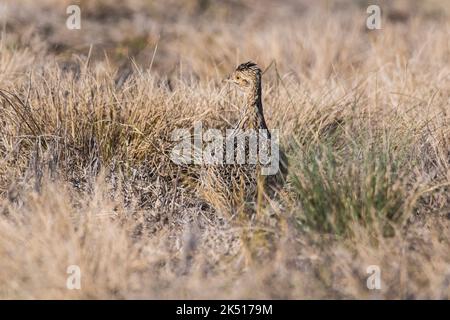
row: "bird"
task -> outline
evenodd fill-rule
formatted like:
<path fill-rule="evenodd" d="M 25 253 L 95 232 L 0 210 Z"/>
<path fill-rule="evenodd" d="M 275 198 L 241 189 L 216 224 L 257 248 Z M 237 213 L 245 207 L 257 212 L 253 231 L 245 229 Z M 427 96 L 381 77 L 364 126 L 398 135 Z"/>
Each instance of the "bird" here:
<path fill-rule="evenodd" d="M 265 120 L 262 101 L 262 70 L 256 63 L 249 61 L 239 65 L 227 78 L 227 82 L 231 83 L 241 90 L 244 98 L 239 119 L 234 126 L 232 135 L 228 136 L 224 144 L 234 144 L 234 157 L 242 150 L 247 161 L 251 151 L 249 145 L 245 144 L 243 150 L 238 149 L 244 145 L 236 145 L 236 141 L 239 135 L 246 135 L 250 132 L 256 132 L 257 141 L 255 151 L 256 161 L 252 163 L 234 164 L 223 164 L 216 166 L 209 166 L 204 180 L 208 186 L 213 188 L 214 192 L 208 194 L 215 207 L 221 211 L 227 211 L 232 214 L 241 213 L 248 216 L 249 212 L 254 212 L 255 204 L 265 197 L 274 197 L 285 183 L 288 170 L 288 163 L 287 158 L 283 151 L 279 149 L 278 160 L 278 171 L 272 175 L 263 175 L 259 150 L 264 142 L 266 146 L 271 143 L 273 138 Z M 258 133 L 264 133 L 263 137 Z"/>

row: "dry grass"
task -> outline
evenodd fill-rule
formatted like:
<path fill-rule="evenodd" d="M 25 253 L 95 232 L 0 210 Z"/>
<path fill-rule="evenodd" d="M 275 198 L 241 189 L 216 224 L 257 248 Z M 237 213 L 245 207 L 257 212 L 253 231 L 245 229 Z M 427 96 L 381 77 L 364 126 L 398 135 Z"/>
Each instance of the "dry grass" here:
<path fill-rule="evenodd" d="M 366 1 L 287 1 L 281 6 L 266 0 L 254 7 L 255 1 L 193 1 L 164 3 L 129 0 L 118 6 L 111 0 L 81 1 L 82 31 L 70 31 L 65 28 L 65 8 L 69 1 L 8 1 L 0 47 L 0 298 L 396 298 L 449 298 L 450 132 L 450 8 L 445 1 L 380 1 L 383 10 L 383 30 L 365 30 Z M 252 59 L 264 67 L 264 106 L 269 128 L 278 128 L 291 165 L 287 184 L 280 197 L 257 208 L 259 219 L 237 223 L 213 208 L 215 189 L 207 190 L 207 196 L 199 196 L 197 182 L 201 166 L 176 166 L 169 158 L 173 145 L 171 134 L 175 128 L 192 128 L 194 121 L 203 121 L 203 127 L 226 128 L 238 118 L 241 97 L 221 80 L 237 63 Z M 68 265 L 79 265 L 82 273 L 82 290 L 67 290 L 66 285 Z M 368 265 L 379 265 L 382 277 L 382 289 L 370 291 L 366 286 Z M 248 259 L 248 252 L 254 253 L 258 260 Z M 270 233 L 270 247 L 265 240 Z"/>

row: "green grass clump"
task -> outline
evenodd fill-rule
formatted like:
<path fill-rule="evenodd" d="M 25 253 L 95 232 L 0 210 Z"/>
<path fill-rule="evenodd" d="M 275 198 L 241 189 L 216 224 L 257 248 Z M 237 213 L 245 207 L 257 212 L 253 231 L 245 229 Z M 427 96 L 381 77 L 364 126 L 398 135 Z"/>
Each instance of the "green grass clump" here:
<path fill-rule="evenodd" d="M 391 233 L 390 223 L 398 223 L 405 214 L 404 207 L 407 193 L 402 182 L 402 178 L 394 164 L 389 162 L 387 154 L 380 154 L 371 150 L 355 150 L 349 155 L 341 156 L 328 145 L 319 145 L 311 150 L 299 161 L 293 179 L 293 189 L 299 202 L 301 210 L 297 213 L 297 219 L 301 227 L 338 235 L 351 235 L 354 223 L 370 229 L 381 225 L 385 232 Z"/>

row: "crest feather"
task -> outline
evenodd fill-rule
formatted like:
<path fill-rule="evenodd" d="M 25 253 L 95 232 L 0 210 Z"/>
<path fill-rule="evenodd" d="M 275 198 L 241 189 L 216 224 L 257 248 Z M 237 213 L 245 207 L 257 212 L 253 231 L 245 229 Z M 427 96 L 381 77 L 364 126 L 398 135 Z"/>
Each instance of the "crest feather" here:
<path fill-rule="evenodd" d="M 248 62 L 240 64 L 237 68 L 236 70 L 238 71 L 251 70 L 257 71 L 260 70 L 257 64 L 251 61 L 248 61 Z"/>

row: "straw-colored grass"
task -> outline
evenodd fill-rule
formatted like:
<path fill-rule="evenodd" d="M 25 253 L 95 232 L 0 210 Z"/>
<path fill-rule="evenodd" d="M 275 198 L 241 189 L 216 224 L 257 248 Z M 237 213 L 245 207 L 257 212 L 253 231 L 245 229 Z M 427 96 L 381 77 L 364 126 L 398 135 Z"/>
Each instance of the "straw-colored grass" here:
<path fill-rule="evenodd" d="M 127 0 L 116 6 L 116 1 L 79 1 L 83 18 L 81 31 L 65 29 L 65 1 L 7 1 L 3 12 L 0 61 L 0 298 L 66 298 L 449 298 L 450 258 L 449 216 L 450 212 L 450 39 L 449 8 L 445 1 L 379 1 L 383 10 L 383 30 L 366 30 L 366 1 L 285 1 L 283 5 L 268 1 L 190 1 L 182 2 Z M 288 182 L 277 198 L 257 205 L 258 219 L 238 222 L 214 208 L 216 189 L 199 191 L 198 181 L 201 165 L 178 166 L 170 160 L 173 129 L 193 127 L 195 121 L 202 121 L 204 128 L 229 128 L 238 118 L 242 97 L 222 80 L 238 63 L 252 59 L 264 68 L 263 102 L 268 127 L 280 129 L 281 143 L 290 160 Z M 366 283 L 368 266 L 379 265 L 382 279 L 382 290 L 368 290 Z M 67 290 L 67 269 L 72 264 L 81 268 L 81 290 Z"/>

